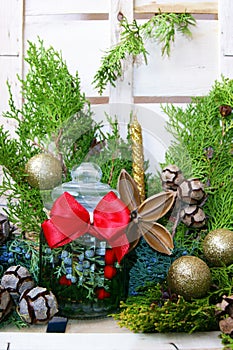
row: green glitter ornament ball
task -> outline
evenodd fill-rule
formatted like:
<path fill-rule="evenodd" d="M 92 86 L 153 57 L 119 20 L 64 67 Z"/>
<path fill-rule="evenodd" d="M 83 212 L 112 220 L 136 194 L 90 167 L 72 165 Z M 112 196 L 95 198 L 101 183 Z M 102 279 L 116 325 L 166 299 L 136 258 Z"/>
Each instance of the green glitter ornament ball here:
<path fill-rule="evenodd" d="M 167 279 L 168 285 L 173 292 L 184 297 L 186 300 L 190 300 L 192 298 L 200 298 L 206 295 L 210 287 L 211 283 L 211 273 L 209 268 L 205 262 L 199 258 L 194 256 L 182 256 L 174 261 L 170 267 L 168 273 Z"/>
<path fill-rule="evenodd" d="M 224 228 L 220 228 L 212 231 L 208 233 L 203 242 L 203 251 L 206 258 L 209 262 L 215 266 L 230 265 L 233 261 L 233 231 Z"/>
<path fill-rule="evenodd" d="M 27 180 L 32 187 L 38 188 L 41 190 L 46 190 L 51 189 L 60 184 L 62 179 L 62 167 L 60 161 L 52 155 L 44 153 L 42 153 L 34 156 L 28 161 L 25 167 L 25 171 L 27 175 Z"/>

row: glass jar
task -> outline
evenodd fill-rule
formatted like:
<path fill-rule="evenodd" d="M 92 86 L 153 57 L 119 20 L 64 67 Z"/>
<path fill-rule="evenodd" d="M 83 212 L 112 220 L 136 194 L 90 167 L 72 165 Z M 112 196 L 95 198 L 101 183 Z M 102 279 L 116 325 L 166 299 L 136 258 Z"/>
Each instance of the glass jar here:
<path fill-rule="evenodd" d="M 120 302 L 127 296 L 128 282 L 124 256 L 120 261 L 116 250 L 114 246 L 94 232 L 89 224 L 87 233 L 84 231 L 80 237 L 64 239 L 64 242 L 55 244 L 51 248 L 50 235 L 57 236 L 53 232 L 53 227 L 48 234 L 46 224 L 51 225 L 50 219 L 42 224 L 41 240 L 40 279 L 40 284 L 53 292 L 58 300 L 59 310 L 59 314 L 71 318 L 90 318 L 103 317 L 117 310 Z M 96 207 L 103 197 L 111 191 L 118 199 L 118 192 L 112 189 L 106 184 L 100 182 L 102 174 L 100 169 L 96 164 L 90 163 L 83 163 L 78 167 L 74 168 L 71 173 L 72 181 L 64 183 L 53 190 L 51 195 L 52 199 L 51 208 L 66 192 L 73 197 L 84 209 L 85 214 L 87 209 L 91 222 Z M 73 225 L 68 220 L 64 226 Z M 125 236 L 122 241 L 125 242 Z"/>

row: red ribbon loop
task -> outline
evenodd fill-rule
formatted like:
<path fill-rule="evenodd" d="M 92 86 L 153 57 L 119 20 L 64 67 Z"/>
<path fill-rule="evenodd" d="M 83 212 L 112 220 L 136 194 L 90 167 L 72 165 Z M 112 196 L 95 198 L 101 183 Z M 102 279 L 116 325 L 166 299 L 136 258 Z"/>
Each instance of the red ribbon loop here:
<path fill-rule="evenodd" d="M 105 240 L 113 247 L 119 263 L 128 250 L 129 248 L 129 243 L 125 233 L 125 230 L 130 221 L 130 212 L 127 206 L 118 198 L 114 192 L 111 191 L 102 198 L 94 210 L 93 215 L 93 223 L 90 222 L 90 216 L 88 211 L 71 195 L 67 192 L 65 192 L 55 201 L 50 214 L 51 218 L 42 222 L 42 228 L 48 244 L 51 248 L 56 248 L 64 245 L 80 237 L 86 233 L 89 233 L 101 240 Z"/>

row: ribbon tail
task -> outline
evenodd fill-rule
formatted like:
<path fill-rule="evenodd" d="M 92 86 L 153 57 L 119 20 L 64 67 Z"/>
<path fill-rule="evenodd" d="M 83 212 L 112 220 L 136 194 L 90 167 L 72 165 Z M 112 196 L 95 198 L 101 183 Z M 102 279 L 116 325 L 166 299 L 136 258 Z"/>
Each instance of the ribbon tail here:
<path fill-rule="evenodd" d="M 113 247 L 113 250 L 117 259 L 118 263 L 120 264 L 121 261 L 124 256 L 128 253 L 129 249 L 129 244 L 124 244 L 126 245 L 115 247 Z"/>
<path fill-rule="evenodd" d="M 120 236 L 116 238 L 112 239 L 111 239 L 108 241 L 115 253 L 118 263 L 120 263 L 123 257 L 128 253 L 130 245 L 127 238 L 126 234 L 123 232 L 121 232 Z"/>

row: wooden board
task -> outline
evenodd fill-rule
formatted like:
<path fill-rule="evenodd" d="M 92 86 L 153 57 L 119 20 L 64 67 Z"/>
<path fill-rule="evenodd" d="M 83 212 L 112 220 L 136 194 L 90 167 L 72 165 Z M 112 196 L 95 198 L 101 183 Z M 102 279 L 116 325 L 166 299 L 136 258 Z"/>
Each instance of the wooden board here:
<path fill-rule="evenodd" d="M 140 0 L 135 0 L 135 13 L 150 13 L 167 12 L 171 12 L 182 13 L 186 12 L 191 13 L 214 14 L 218 14 L 218 1 L 208 0 L 204 1 L 196 0 L 183 1 L 165 0 L 152 1 Z"/>
<path fill-rule="evenodd" d="M 27 41 L 38 42 L 38 36 L 43 40 L 46 47 L 53 46 L 55 50 L 61 52 L 64 59 L 67 63 L 69 69 L 72 75 L 77 71 L 78 71 L 81 82 L 81 89 L 88 96 L 98 96 L 98 92 L 94 88 L 93 84 L 92 84 L 94 76 L 100 64 L 100 61 L 104 51 L 109 48 L 110 42 L 109 21 L 83 21 L 68 19 L 66 17 L 46 16 L 44 17 L 36 16 L 34 17 L 26 17 L 25 22 L 25 54 L 28 47 Z M 25 65 L 25 74 L 27 71 L 27 66 Z"/>
<path fill-rule="evenodd" d="M 9 350 L 48 350 L 63 350 L 67 348 L 67 344 L 69 344 L 69 350 L 77 350 L 77 343 L 80 349 L 91 350 L 132 350 L 173 350 L 177 349 L 188 350 L 218 350 L 222 349 L 221 340 L 219 337 L 219 332 L 205 332 L 189 334 L 184 333 L 154 334 L 138 334 L 132 333 L 128 328 L 120 328 L 115 320 L 111 318 L 90 320 L 69 320 L 67 326 L 65 334 L 53 333 L 46 333 L 46 325 L 31 326 L 25 329 L 22 337 L 22 332 L 15 327 L 11 326 L 6 327 L 0 334 L 0 350 L 6 350 L 8 342 L 10 346 Z"/>
<path fill-rule="evenodd" d="M 8 102 L 9 98 L 8 88 L 6 83 L 8 80 L 11 86 L 12 91 L 16 105 L 20 106 L 21 102 L 20 89 L 20 85 L 18 80 L 16 74 L 20 75 L 21 71 L 19 63 L 19 58 L 14 56 L 0 56 L 0 65 L 1 69 L 0 82 L 0 94 L 1 98 L 0 107 L 0 118 L 1 124 L 5 125 L 11 131 L 14 124 L 13 120 L 7 120 L 1 116 L 2 112 L 6 112 L 9 108 Z"/>
<path fill-rule="evenodd" d="M 45 15 L 52 14 L 54 15 L 78 13 L 108 13 L 109 9 L 109 0 L 87 0 L 83 1 L 71 0 L 40 0 L 41 1 L 35 0 L 25 0 L 25 15 L 28 16 Z"/>
<path fill-rule="evenodd" d="M 161 57 L 160 48 L 153 42 L 147 42 L 147 48 L 149 54 L 148 61 L 148 65 L 142 64 L 135 68 L 134 73 L 134 96 L 193 96 L 206 94 L 218 76 L 218 57 L 216 53 L 218 50 L 218 25 L 217 21 L 197 21 L 197 26 L 192 29 L 193 36 L 192 40 L 177 34 L 174 45 L 172 48 L 170 57 Z"/>
<path fill-rule="evenodd" d="M 232 36 L 233 30 L 232 12 L 233 10 L 233 0 L 225 0 L 224 2 L 220 2 L 219 11 L 219 23 L 220 29 L 219 27 L 220 43 L 220 53 L 219 58 L 220 56 L 219 65 L 220 71 L 223 75 L 232 79 L 233 77 L 233 34 Z"/>
<path fill-rule="evenodd" d="M 116 83 L 116 87 L 110 86 L 110 102 L 114 103 L 115 102 L 119 101 L 123 102 L 132 103 L 133 101 L 133 60 L 130 56 L 123 64 L 124 74 L 120 77 Z M 117 0 L 112 0 L 111 3 L 110 16 L 109 21 L 110 19 L 111 31 L 111 47 L 119 43 L 121 33 L 123 29 L 120 25 L 119 19 L 123 16 L 125 16 L 131 24 L 133 20 L 133 1 Z"/>
<path fill-rule="evenodd" d="M 155 43 L 151 42 L 147 42 L 147 49 L 149 53 L 148 65 L 136 63 L 134 69 L 134 86 L 133 95 L 138 96 L 185 96 L 202 95 L 206 93 L 218 75 L 218 57 L 216 53 L 218 50 L 218 21 L 206 21 L 202 20 L 197 22 L 197 27 L 192 29 L 193 35 L 193 39 L 188 39 L 178 34 L 175 40 L 175 44 L 171 51 L 171 58 L 162 58 L 159 47 Z M 82 88 L 86 96 L 95 97 L 99 96 L 92 83 L 94 76 L 100 65 L 101 59 L 104 53 L 110 46 L 110 34 L 108 21 L 81 21 L 64 18 L 58 18 L 51 15 L 43 17 L 38 16 L 34 17 L 26 17 L 25 26 L 25 40 L 36 41 L 38 36 L 44 40 L 46 45 L 51 45 L 56 49 L 62 52 L 64 58 L 67 62 L 72 74 L 77 70 L 80 76 Z M 119 88 L 122 92 L 120 98 L 119 91 L 112 89 L 111 93 L 118 95 L 118 101 L 122 101 L 123 96 L 126 103 L 126 92 L 124 95 L 123 85 Z M 127 82 L 125 88 L 129 95 L 128 103 L 130 100 L 130 90 L 133 85 Z M 109 96 L 109 91 L 107 88 L 103 96 Z M 125 74 L 128 74 L 127 65 Z M 208 40 L 209 45 L 205 45 Z M 116 103 L 116 96 L 114 99 Z"/>
<path fill-rule="evenodd" d="M 22 27 L 22 17 L 21 19 L 22 11 L 22 0 L 10 0 L 6 1 L 2 0 L 0 2 L 0 43 L 0 55 L 3 56 L 10 55 L 19 56 L 21 47 L 21 43 L 22 35 L 21 37 Z"/>

